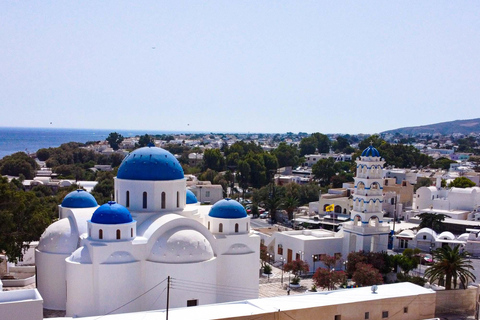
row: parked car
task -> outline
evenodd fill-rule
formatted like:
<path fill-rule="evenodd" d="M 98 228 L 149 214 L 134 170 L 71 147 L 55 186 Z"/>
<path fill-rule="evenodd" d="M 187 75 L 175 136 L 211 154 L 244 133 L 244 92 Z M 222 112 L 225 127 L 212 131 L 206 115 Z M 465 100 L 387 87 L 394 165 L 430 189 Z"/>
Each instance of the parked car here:
<path fill-rule="evenodd" d="M 262 219 L 266 219 L 268 216 L 268 212 L 266 211 L 258 216 Z"/>

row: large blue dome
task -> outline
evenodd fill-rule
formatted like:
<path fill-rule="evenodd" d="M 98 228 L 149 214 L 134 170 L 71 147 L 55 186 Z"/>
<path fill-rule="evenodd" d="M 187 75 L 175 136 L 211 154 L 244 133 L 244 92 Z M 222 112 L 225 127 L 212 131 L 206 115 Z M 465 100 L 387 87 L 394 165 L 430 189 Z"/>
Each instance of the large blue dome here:
<path fill-rule="evenodd" d="M 186 190 L 186 204 L 194 204 L 198 202 L 198 201 L 194 193 L 190 190 Z"/>
<path fill-rule="evenodd" d="M 371 145 L 365 149 L 362 153 L 361 156 L 367 156 L 376 157 L 380 157 L 379 151 L 374 147 Z"/>
<path fill-rule="evenodd" d="M 92 223 L 103 224 L 118 224 L 129 223 L 133 221 L 133 219 L 128 209 L 114 201 L 109 201 L 108 203 L 104 204 L 95 210 L 92 216 L 91 221 Z"/>
<path fill-rule="evenodd" d="M 69 193 L 63 200 L 61 205 L 63 206 L 61 207 L 76 208 L 84 208 L 97 207 L 98 205 L 95 198 L 88 192 L 82 189 L 78 189 Z"/>
<path fill-rule="evenodd" d="M 177 159 L 169 152 L 161 148 L 150 146 L 136 149 L 128 155 L 127 155 L 118 169 L 117 178 L 131 180 L 160 180 L 165 181 L 183 179 L 184 177 L 184 173 L 182 168 Z"/>
<path fill-rule="evenodd" d="M 214 204 L 211 209 L 209 213 L 210 217 L 226 219 L 233 219 L 244 218 L 248 216 L 246 211 L 244 207 L 238 202 L 231 199 L 228 198 L 221 200 Z"/>

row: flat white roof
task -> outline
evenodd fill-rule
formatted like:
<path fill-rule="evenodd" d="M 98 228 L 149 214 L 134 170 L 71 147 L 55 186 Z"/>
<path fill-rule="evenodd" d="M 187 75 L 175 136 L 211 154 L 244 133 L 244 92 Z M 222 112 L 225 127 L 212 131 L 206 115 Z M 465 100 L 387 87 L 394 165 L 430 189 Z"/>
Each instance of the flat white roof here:
<path fill-rule="evenodd" d="M 408 282 L 391 284 L 379 285 L 376 293 L 372 293 L 371 287 L 367 287 L 318 292 L 295 295 L 241 301 L 184 308 L 169 309 L 169 317 L 172 319 L 194 319 L 199 320 L 214 319 L 218 319 L 256 315 L 273 312 L 329 306 L 349 303 L 379 301 L 378 300 L 422 295 L 425 294 L 436 294 L 433 290 L 421 287 Z M 166 311 L 164 310 L 142 312 L 102 316 L 102 320 L 157 320 L 166 318 Z M 99 319 L 99 316 L 81 318 L 87 320 Z M 68 317 L 60 319 L 73 319 Z"/>

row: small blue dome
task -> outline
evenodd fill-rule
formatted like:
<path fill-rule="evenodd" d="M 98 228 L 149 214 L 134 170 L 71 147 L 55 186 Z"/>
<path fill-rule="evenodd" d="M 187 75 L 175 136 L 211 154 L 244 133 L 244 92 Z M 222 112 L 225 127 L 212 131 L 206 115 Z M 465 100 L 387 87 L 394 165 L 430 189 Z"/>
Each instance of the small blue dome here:
<path fill-rule="evenodd" d="M 133 221 L 133 219 L 128 209 L 121 205 L 116 203 L 115 201 L 109 201 L 108 203 L 104 204 L 95 210 L 92 216 L 91 221 L 92 223 L 103 224 L 118 224 L 129 223 Z"/>
<path fill-rule="evenodd" d="M 98 205 L 96 199 L 88 192 L 82 189 L 78 189 L 69 193 L 63 200 L 61 205 L 63 206 L 61 207 L 76 208 L 84 208 L 97 207 Z"/>
<path fill-rule="evenodd" d="M 228 198 L 221 200 L 214 204 L 211 209 L 209 213 L 210 217 L 226 219 L 233 219 L 244 218 L 248 216 L 246 211 L 244 207 L 238 202 L 231 199 Z"/>
<path fill-rule="evenodd" d="M 190 190 L 186 190 L 186 204 L 194 204 L 198 202 L 198 201 L 194 193 Z"/>
<path fill-rule="evenodd" d="M 127 155 L 118 169 L 117 178 L 131 180 L 159 180 L 163 181 L 183 179 L 184 175 L 183 169 L 177 159 L 169 152 L 161 148 L 155 147 L 151 144 L 148 145 L 150 146 L 137 149 Z"/>
<path fill-rule="evenodd" d="M 361 156 L 367 156 L 376 157 L 380 157 L 380 155 L 377 149 L 371 145 L 365 149 L 362 153 Z"/>

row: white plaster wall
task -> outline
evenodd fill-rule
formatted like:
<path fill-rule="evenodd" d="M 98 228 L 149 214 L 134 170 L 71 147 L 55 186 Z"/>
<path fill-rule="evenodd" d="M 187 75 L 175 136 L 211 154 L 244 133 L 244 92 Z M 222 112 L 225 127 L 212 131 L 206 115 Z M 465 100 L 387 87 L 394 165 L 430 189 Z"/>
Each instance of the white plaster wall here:
<path fill-rule="evenodd" d="M 216 303 L 216 290 L 217 284 L 216 280 L 217 266 L 217 258 L 212 259 L 204 262 L 183 264 L 169 264 L 146 261 L 145 266 L 145 277 L 144 292 L 164 281 L 163 283 L 142 298 L 146 310 L 166 309 L 167 281 L 167 277 L 171 276 L 170 301 L 170 308 L 187 307 L 187 300 L 198 299 L 198 304 L 202 305 Z"/>
<path fill-rule="evenodd" d="M 96 304 L 94 292 L 95 288 L 93 284 L 95 280 L 93 274 L 93 268 L 92 264 L 83 264 L 68 262 L 67 260 L 66 265 L 67 298 L 66 305 L 66 316 L 81 316 L 96 315 Z"/>
<path fill-rule="evenodd" d="M 21 290 L 0 292 L 0 318 L 3 320 L 43 320 L 43 300 L 36 289 L 27 289 L 25 290 Z"/>
<path fill-rule="evenodd" d="M 217 294 L 217 303 L 258 298 L 258 276 L 253 277 L 252 275 L 258 275 L 259 261 L 259 255 L 256 251 L 249 254 L 233 255 L 223 255 L 218 257 L 217 281 L 218 285 Z"/>
<path fill-rule="evenodd" d="M 147 212 L 156 211 L 164 211 L 181 210 L 186 204 L 186 183 L 185 179 L 174 180 L 170 181 L 155 181 L 133 180 L 128 180 L 115 178 L 115 196 L 116 202 L 126 207 L 126 191 L 130 191 L 130 201 L 128 209 L 132 211 L 143 211 Z M 165 209 L 161 209 L 161 193 L 166 192 L 166 204 Z M 147 208 L 143 209 L 143 192 L 147 192 Z M 177 208 L 177 191 L 179 194 L 179 205 Z"/>
<path fill-rule="evenodd" d="M 37 266 L 37 273 L 36 278 L 38 291 L 42 296 L 44 300 L 44 308 L 54 310 L 65 310 L 66 306 L 66 283 L 65 278 L 66 272 L 65 259 L 71 254 L 61 254 L 45 253 L 35 250 L 35 260 L 38 266 L 42 266 L 41 268 Z"/>

